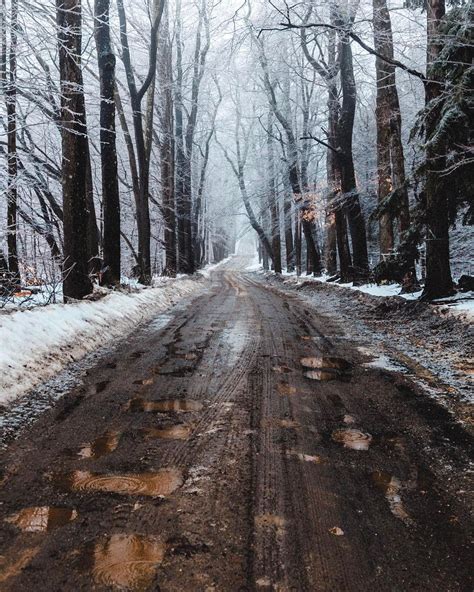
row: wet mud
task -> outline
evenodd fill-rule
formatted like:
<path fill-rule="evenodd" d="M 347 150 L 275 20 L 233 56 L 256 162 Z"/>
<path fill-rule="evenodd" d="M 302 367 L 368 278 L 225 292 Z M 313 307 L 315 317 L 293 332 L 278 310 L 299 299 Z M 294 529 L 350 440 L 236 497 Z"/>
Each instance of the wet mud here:
<path fill-rule="evenodd" d="M 6 449 L 1 461 L 0 589 L 10 592 L 220 591 L 343 592 L 426 590 L 465 592 L 474 588 L 471 575 L 469 476 L 469 434 L 404 376 L 364 366 L 357 345 L 336 316 L 326 316 L 294 296 L 283 297 L 263 279 L 224 268 L 213 276 L 208 293 L 184 303 L 164 324 L 159 317 L 90 368 L 87 377 Z"/>

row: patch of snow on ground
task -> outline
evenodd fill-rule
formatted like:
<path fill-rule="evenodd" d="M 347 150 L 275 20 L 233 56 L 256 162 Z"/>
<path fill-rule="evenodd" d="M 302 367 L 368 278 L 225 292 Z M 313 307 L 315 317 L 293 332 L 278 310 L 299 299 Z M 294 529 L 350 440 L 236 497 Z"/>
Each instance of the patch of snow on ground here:
<path fill-rule="evenodd" d="M 199 274 L 205 278 L 207 279 L 214 270 L 227 263 L 236 255 L 230 255 L 230 256 L 222 260 L 217 263 L 207 265 L 207 266 L 200 270 L 199 269 Z"/>
<path fill-rule="evenodd" d="M 97 301 L 84 301 L 67 305 L 59 304 L 14 311 L 0 315 L 0 403 L 7 404 L 54 375 L 71 362 L 119 337 L 125 336 L 140 323 L 165 311 L 180 298 L 189 295 L 203 285 L 196 279 L 179 279 L 161 278 L 154 281 L 154 287 L 132 293 L 114 292 Z"/>

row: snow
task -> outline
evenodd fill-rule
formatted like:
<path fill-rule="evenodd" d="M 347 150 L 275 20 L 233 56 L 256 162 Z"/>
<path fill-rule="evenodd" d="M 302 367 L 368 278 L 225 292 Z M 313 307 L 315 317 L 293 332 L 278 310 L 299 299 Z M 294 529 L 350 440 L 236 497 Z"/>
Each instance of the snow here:
<path fill-rule="evenodd" d="M 318 277 L 304 276 L 297 277 L 295 272 L 283 272 L 282 275 L 289 278 L 284 283 L 295 281 L 299 283 L 306 282 L 313 282 L 326 283 L 338 287 L 346 288 L 371 295 L 377 297 L 392 297 L 397 296 L 410 301 L 418 300 L 422 294 L 422 290 L 411 293 L 401 293 L 402 288 L 401 285 L 396 283 L 379 285 L 374 283 L 370 283 L 361 285 L 355 285 L 352 283 L 327 282 L 330 276 L 324 274 Z M 434 304 L 447 306 L 448 311 L 459 316 L 463 316 L 468 320 L 474 320 L 474 292 L 467 293 L 459 293 L 454 296 L 447 299 L 435 300 Z M 246 268 L 246 271 L 252 271 L 254 272 L 263 271 L 262 265 L 257 260 Z"/>
<path fill-rule="evenodd" d="M 153 287 L 128 293 L 120 291 L 114 292 L 97 301 L 84 301 L 68 305 L 56 304 L 12 311 L 4 311 L 0 318 L 0 404 L 9 403 L 56 374 L 72 361 L 77 360 L 92 351 L 130 333 L 139 323 L 157 317 L 178 300 L 193 293 L 203 284 L 201 280 L 186 278 L 158 278 Z"/>
<path fill-rule="evenodd" d="M 205 267 L 199 271 L 199 274 L 205 278 L 209 278 L 212 272 L 230 261 L 235 255 L 231 255 L 226 258 L 218 262 L 219 263 L 210 264 Z"/>

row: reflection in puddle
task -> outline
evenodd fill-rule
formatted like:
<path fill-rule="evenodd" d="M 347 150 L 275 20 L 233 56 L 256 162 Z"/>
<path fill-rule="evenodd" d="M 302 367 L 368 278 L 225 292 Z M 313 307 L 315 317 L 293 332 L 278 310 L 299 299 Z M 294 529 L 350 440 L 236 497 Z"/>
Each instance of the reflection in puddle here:
<path fill-rule="evenodd" d="M 389 504 L 392 514 L 403 521 L 408 524 L 413 524 L 412 520 L 406 511 L 403 505 L 400 492 L 402 488 L 402 483 L 398 478 L 384 472 L 377 471 L 372 474 L 372 478 L 377 487 L 382 490 Z"/>
<path fill-rule="evenodd" d="M 156 439 L 185 440 L 189 438 L 192 432 L 192 427 L 182 424 L 176 425 L 165 428 L 153 428 L 140 430 L 145 438 Z"/>
<path fill-rule="evenodd" d="M 306 357 L 301 359 L 301 365 L 306 368 L 315 369 L 331 369 L 345 371 L 349 370 L 351 368 L 351 364 L 348 361 L 341 358 L 333 357 Z"/>
<path fill-rule="evenodd" d="M 128 402 L 128 409 L 133 412 L 170 412 L 174 411 L 179 412 L 188 412 L 199 411 L 203 408 L 203 404 L 197 401 L 187 400 L 176 400 L 154 401 L 148 401 L 142 398 L 134 398 Z"/>
<path fill-rule="evenodd" d="M 342 374 L 337 372 L 333 372 L 324 370 L 312 370 L 304 373 L 304 376 L 312 380 L 323 381 L 329 381 L 336 380 L 346 382 L 350 382 L 351 378 L 350 374 Z"/>
<path fill-rule="evenodd" d="M 281 383 L 277 386 L 278 393 L 283 396 L 290 396 L 296 394 L 297 390 L 296 387 L 287 384 Z"/>
<path fill-rule="evenodd" d="M 373 437 L 370 434 L 364 433 L 358 430 L 350 429 L 344 430 L 338 430 L 333 432 L 332 437 L 333 440 L 344 445 L 344 447 L 349 448 L 355 450 L 368 450 Z"/>
<path fill-rule="evenodd" d="M 64 525 L 74 520 L 77 516 L 77 511 L 72 509 L 52 507 L 45 506 L 43 507 L 35 507 L 25 508 L 15 514 L 6 520 L 25 532 L 49 532 L 56 528 Z"/>
<path fill-rule="evenodd" d="M 170 495 L 183 484 L 182 472 L 175 468 L 166 468 L 155 472 L 132 474 L 96 474 L 86 471 L 74 471 L 67 473 L 54 475 L 53 480 L 56 486 L 66 491 L 93 491 L 126 495 L 141 495 L 153 497 L 157 497 Z"/>
<path fill-rule="evenodd" d="M 117 448 L 120 438 L 120 434 L 117 432 L 107 432 L 101 436 L 100 436 L 93 441 L 82 446 L 77 453 L 80 458 L 86 458 L 97 459 L 107 454 L 112 452 Z"/>
<path fill-rule="evenodd" d="M 143 592 L 149 589 L 155 577 L 157 567 L 162 563 L 167 549 L 166 544 L 156 537 L 145 536 L 141 535 L 116 534 L 105 540 L 95 543 L 93 547 L 87 551 L 94 581 L 99 585 L 116 587 L 122 590 L 131 590 L 135 592 Z"/>

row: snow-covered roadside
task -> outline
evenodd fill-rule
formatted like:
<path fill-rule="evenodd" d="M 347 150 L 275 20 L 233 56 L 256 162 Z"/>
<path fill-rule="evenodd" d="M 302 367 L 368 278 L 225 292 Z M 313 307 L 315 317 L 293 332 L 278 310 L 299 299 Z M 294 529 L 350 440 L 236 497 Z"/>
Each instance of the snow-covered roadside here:
<path fill-rule="evenodd" d="M 423 392 L 448 408 L 456 418 L 464 422 L 472 422 L 473 384 L 473 373 L 472 354 L 474 346 L 474 335 L 472 331 L 472 321 L 465 315 L 454 314 L 445 306 L 435 306 L 417 301 L 409 301 L 396 297 L 380 297 L 319 281 L 284 277 L 269 273 L 258 272 L 254 275 L 264 283 L 283 293 L 297 293 L 319 316 L 336 319 L 341 333 L 333 337 L 333 341 L 350 340 L 362 356 L 360 362 L 365 366 L 405 375 L 421 388 Z"/>
<path fill-rule="evenodd" d="M 85 301 L 67 305 L 57 304 L 12 312 L 0 316 L 0 404 L 9 403 L 59 372 L 68 364 L 81 358 L 88 353 L 111 342 L 120 337 L 124 337 L 139 324 L 165 311 L 182 298 L 190 295 L 202 287 L 206 281 L 201 278 L 181 278 L 176 279 L 160 278 L 156 280 L 153 287 L 130 293 L 114 292 L 97 301 Z"/>
<path fill-rule="evenodd" d="M 398 297 L 408 301 L 414 301 L 418 300 L 422 292 L 421 290 L 413 293 L 401 293 L 402 287 L 398 283 L 380 285 L 373 283 L 358 285 L 350 283 L 327 282 L 330 276 L 322 275 L 317 277 L 309 276 L 298 276 L 294 273 L 288 273 L 284 272 L 282 275 L 288 284 L 307 285 L 312 282 L 317 283 L 321 283 L 338 288 L 343 288 L 381 298 L 387 298 Z M 458 317 L 462 320 L 469 322 L 474 322 L 474 293 L 470 292 L 464 293 L 460 292 L 452 297 L 438 300 L 433 302 L 437 310 L 443 314 L 447 312 Z M 247 267 L 245 271 L 250 271 L 266 275 L 273 275 L 273 273 L 264 271 L 261 265 L 257 260 Z"/>

